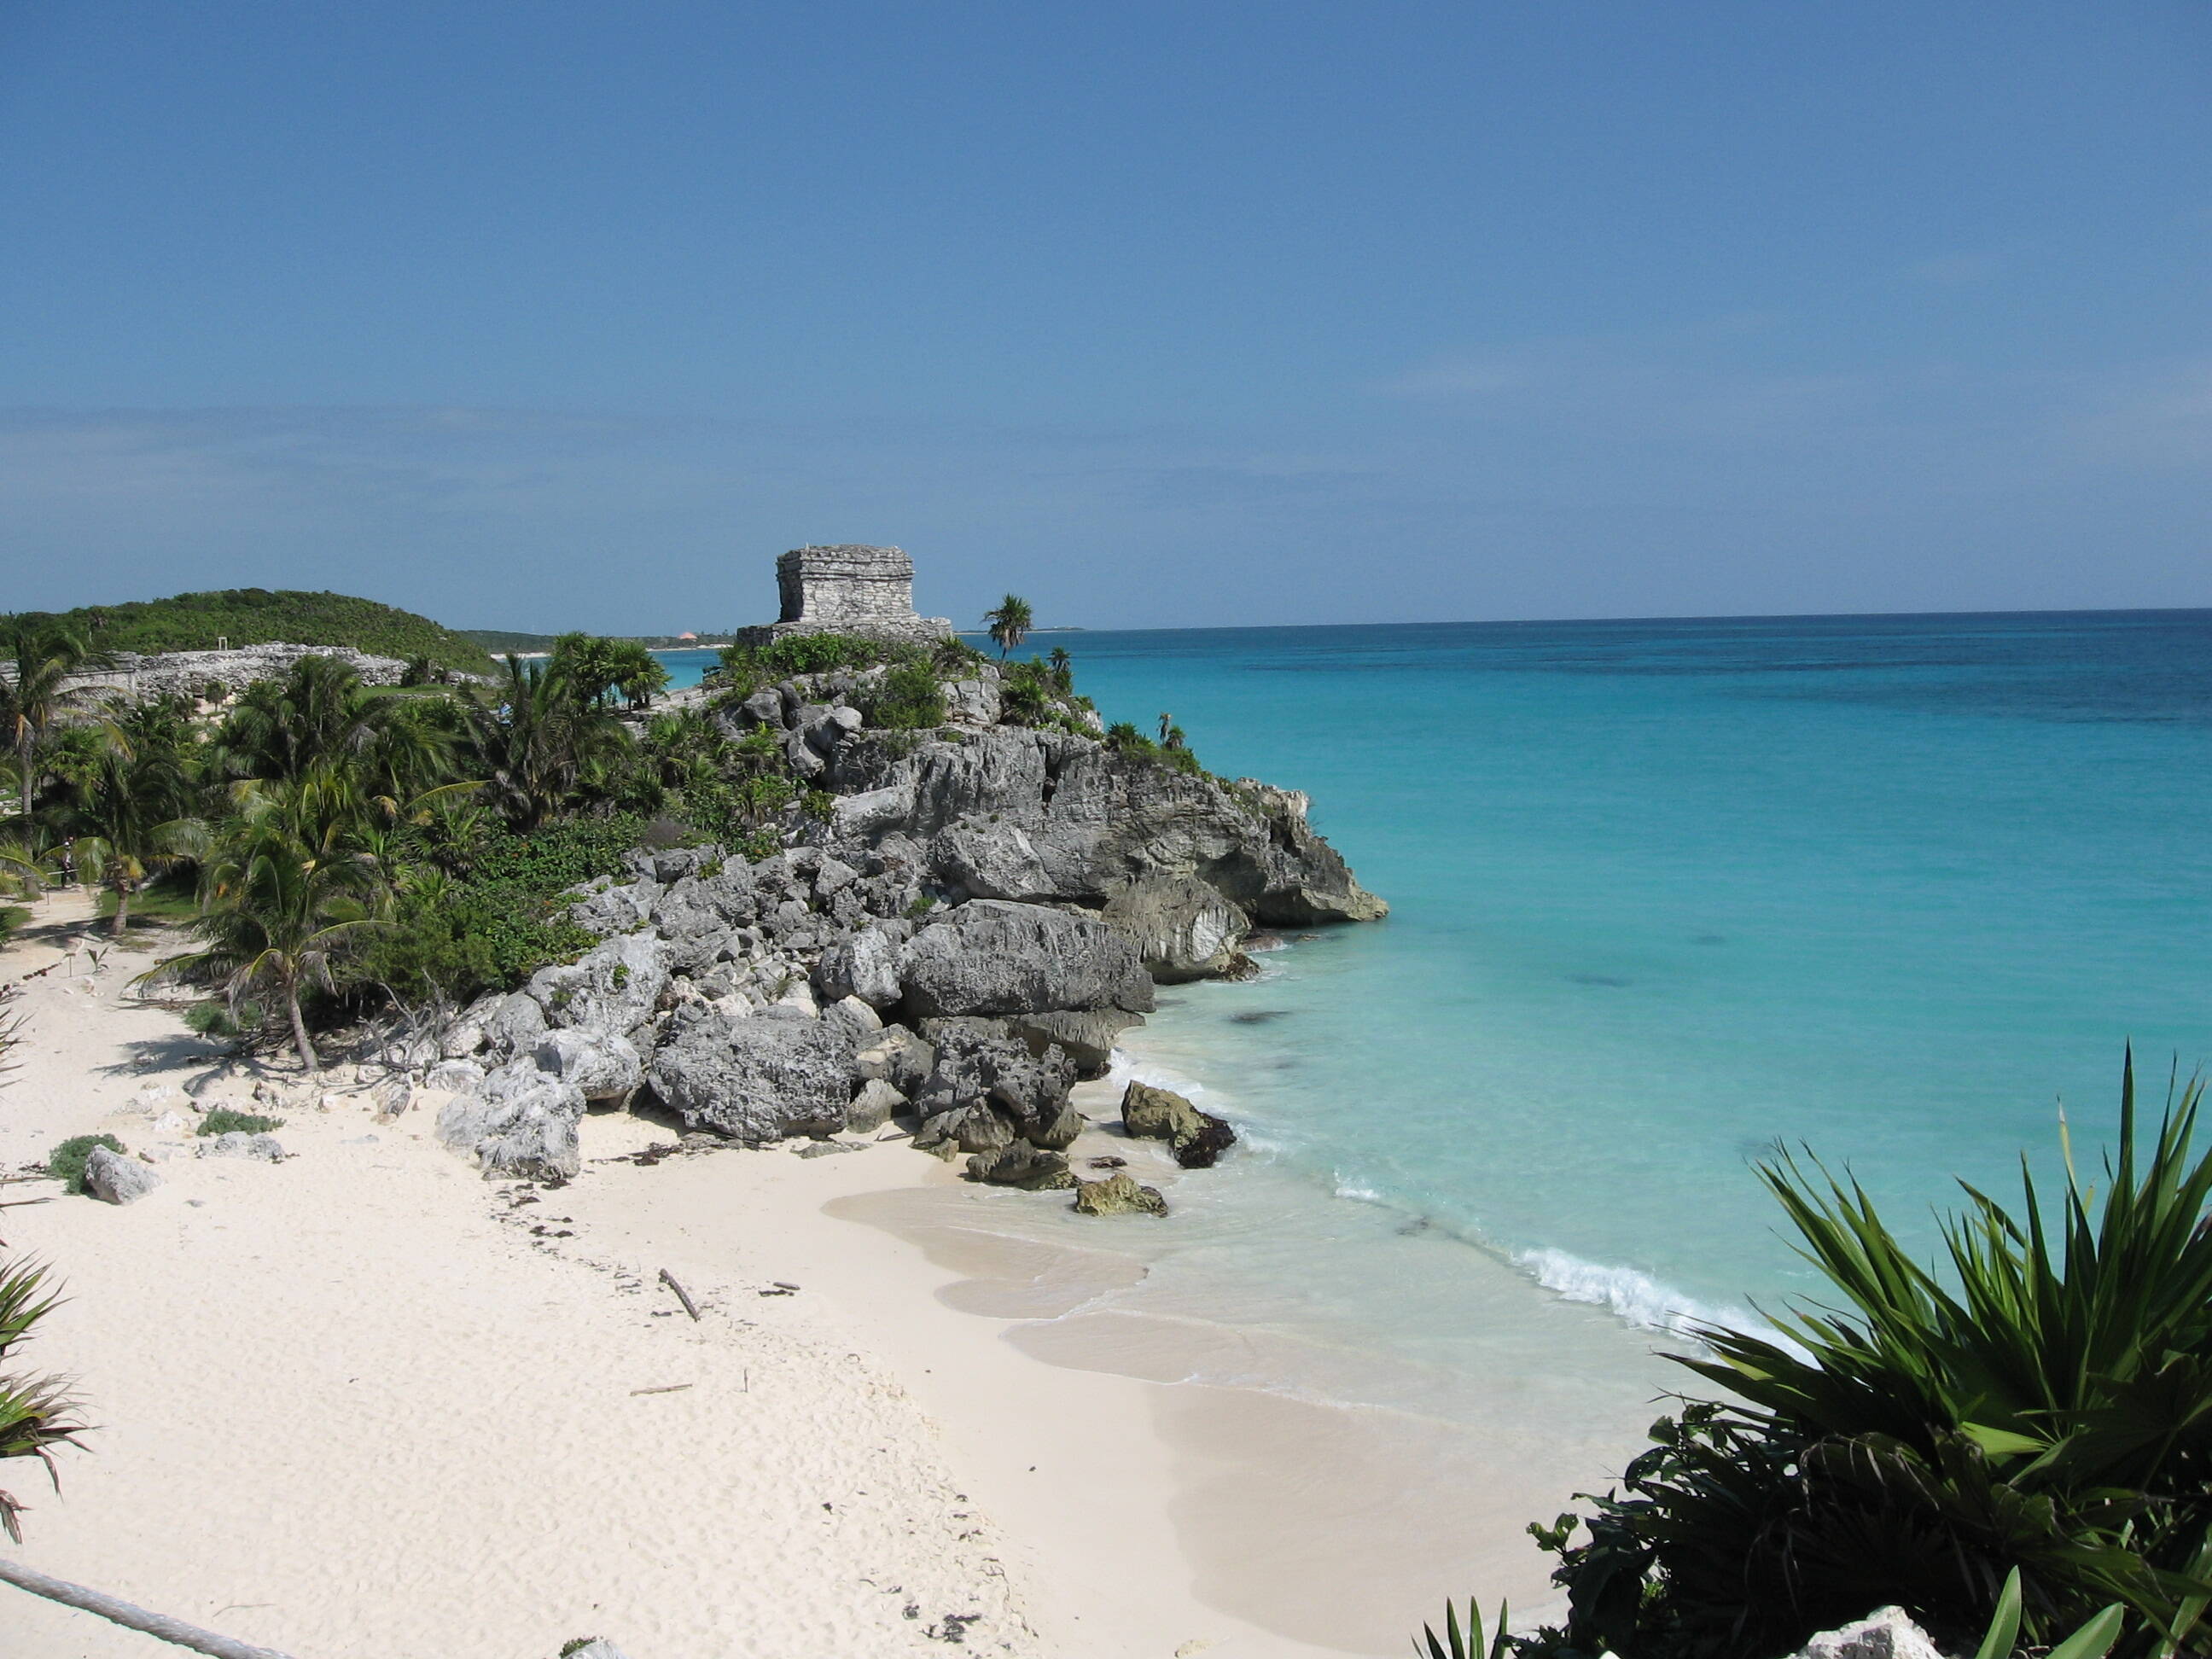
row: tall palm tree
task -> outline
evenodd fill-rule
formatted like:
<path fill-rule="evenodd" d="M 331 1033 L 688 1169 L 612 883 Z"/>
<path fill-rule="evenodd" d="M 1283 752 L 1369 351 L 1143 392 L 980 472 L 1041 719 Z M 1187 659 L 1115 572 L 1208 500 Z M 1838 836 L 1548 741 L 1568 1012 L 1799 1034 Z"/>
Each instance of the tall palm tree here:
<path fill-rule="evenodd" d="M 27 817 L 37 793 L 38 754 L 58 716 L 84 701 L 86 690 L 70 685 L 73 678 L 110 659 L 91 651 L 81 636 L 57 620 L 12 619 L 0 640 L 0 651 L 9 660 L 0 667 L 0 720 L 16 762 L 20 811 Z"/>
<path fill-rule="evenodd" d="M 665 665 L 640 641 L 616 641 L 614 686 L 632 710 L 649 708 L 654 695 L 666 687 L 670 676 Z"/>
<path fill-rule="evenodd" d="M 1073 665 L 1072 657 L 1064 646 L 1055 645 L 1048 654 L 1048 664 L 1056 683 L 1063 692 L 1072 692 L 1073 686 Z"/>
<path fill-rule="evenodd" d="M 234 1010 L 259 992 L 274 994 L 288 1016 L 296 1053 L 311 1076 L 320 1069 L 300 1002 L 302 992 L 313 985 L 332 986 L 331 962 L 362 945 L 385 890 L 385 873 L 361 845 L 363 804 L 344 775 L 324 768 L 289 783 L 240 786 L 237 814 L 222 827 L 204 869 L 198 930 L 206 948 L 166 960 L 141 978 L 173 978 L 218 986 Z"/>
<path fill-rule="evenodd" d="M 1010 592 L 1005 596 L 998 607 L 984 615 L 989 635 L 1000 647 L 1002 660 L 1027 637 L 1033 626 L 1033 613 L 1027 601 Z"/>
<path fill-rule="evenodd" d="M 182 864 L 205 849 L 206 825 L 192 813 L 193 791 L 179 751 L 163 740 L 167 733 L 158 720 L 137 712 L 109 727 L 109 738 L 89 778 L 75 792 L 59 816 L 71 835 L 69 847 L 84 876 L 104 885 L 116 896 L 112 931 L 119 937 L 127 928 L 131 902 L 155 872 Z"/>

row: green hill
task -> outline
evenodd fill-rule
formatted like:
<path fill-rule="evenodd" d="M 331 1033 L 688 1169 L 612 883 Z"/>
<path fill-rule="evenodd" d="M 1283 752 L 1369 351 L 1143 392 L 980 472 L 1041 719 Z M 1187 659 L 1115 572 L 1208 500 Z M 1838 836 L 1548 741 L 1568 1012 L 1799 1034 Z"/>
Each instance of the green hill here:
<path fill-rule="evenodd" d="M 83 607 L 55 616 L 82 631 L 95 650 L 149 653 L 211 649 L 276 642 L 349 647 L 374 655 L 407 659 L 421 657 L 467 672 L 489 672 L 494 665 L 478 642 L 421 616 L 363 599 L 329 592 L 248 588 L 182 594 L 159 600 Z"/>
<path fill-rule="evenodd" d="M 495 629 L 463 629 L 459 631 L 465 637 L 495 655 L 550 652 L 556 635 Z"/>

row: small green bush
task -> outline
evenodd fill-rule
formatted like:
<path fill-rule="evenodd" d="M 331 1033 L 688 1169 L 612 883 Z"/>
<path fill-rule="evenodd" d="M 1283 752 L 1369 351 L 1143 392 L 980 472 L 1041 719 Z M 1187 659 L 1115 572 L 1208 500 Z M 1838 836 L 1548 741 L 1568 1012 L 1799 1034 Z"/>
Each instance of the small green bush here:
<path fill-rule="evenodd" d="M 46 1163 L 46 1173 L 51 1177 L 60 1181 L 68 1193 L 77 1194 L 86 1194 L 85 1172 L 91 1150 L 100 1146 L 120 1155 L 126 1151 L 122 1143 L 112 1135 L 102 1133 L 70 1137 L 52 1150 Z"/>
<path fill-rule="evenodd" d="M 937 674 L 925 662 L 915 661 L 891 667 L 864 709 L 872 726 L 891 730 L 926 730 L 943 725 L 947 709 Z"/>
<path fill-rule="evenodd" d="M 229 1108 L 216 1108 L 204 1115 L 196 1132 L 199 1136 L 210 1137 L 234 1132 L 252 1134 L 268 1133 L 283 1127 L 283 1121 L 255 1114 L 240 1112 Z"/>

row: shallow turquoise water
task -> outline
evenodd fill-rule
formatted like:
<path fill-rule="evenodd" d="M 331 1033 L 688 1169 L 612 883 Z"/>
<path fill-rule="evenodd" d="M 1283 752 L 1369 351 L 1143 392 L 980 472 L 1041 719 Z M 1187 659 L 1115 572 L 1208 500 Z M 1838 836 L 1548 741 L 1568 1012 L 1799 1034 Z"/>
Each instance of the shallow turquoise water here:
<path fill-rule="evenodd" d="M 2063 1097 L 2079 1145 L 2110 1127 L 2124 1042 L 2154 1073 L 2212 1057 L 2212 612 L 2162 612 L 1091 633 L 1056 635 L 1104 714 L 1151 729 L 1170 710 L 1209 769 L 1310 791 L 1316 822 L 1395 909 L 1384 924 L 1330 930 L 1269 957 L 1263 981 L 1176 990 L 1135 1046 L 1146 1062 L 1198 1084 L 1251 1134 L 1254 1182 L 1212 1188 L 1207 1273 L 1231 1275 L 1288 1325 L 1395 1326 L 1404 1338 L 1425 1289 L 1378 1308 L 1359 1242 L 1401 1238 L 1409 1218 L 1510 1258 L 1552 1287 L 1650 1325 L 1800 1286 L 1747 1160 L 1784 1139 L 1851 1165 L 1917 1237 L 1956 1176 L 2002 1182 L 2023 1149 L 2047 1156 Z"/>

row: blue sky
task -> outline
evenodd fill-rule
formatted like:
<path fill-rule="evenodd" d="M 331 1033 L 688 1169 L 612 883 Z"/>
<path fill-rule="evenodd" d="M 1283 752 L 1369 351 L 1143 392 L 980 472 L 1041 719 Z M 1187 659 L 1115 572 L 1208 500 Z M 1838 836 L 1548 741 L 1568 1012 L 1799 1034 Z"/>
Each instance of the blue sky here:
<path fill-rule="evenodd" d="M 357 591 L 467 626 L 717 629 L 773 611 L 772 556 L 803 541 L 896 541 L 916 556 L 923 608 L 969 621 L 1010 587 L 1051 622 L 1122 626 L 2212 604 L 2212 10 L 2199 3 L 1352 3 L 509 4 L 85 3 L 0 3 L 0 606 L 58 606 L 245 583 Z"/>

